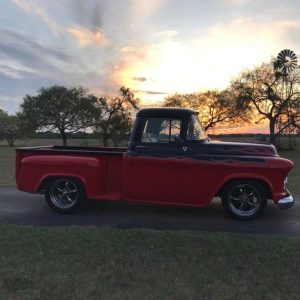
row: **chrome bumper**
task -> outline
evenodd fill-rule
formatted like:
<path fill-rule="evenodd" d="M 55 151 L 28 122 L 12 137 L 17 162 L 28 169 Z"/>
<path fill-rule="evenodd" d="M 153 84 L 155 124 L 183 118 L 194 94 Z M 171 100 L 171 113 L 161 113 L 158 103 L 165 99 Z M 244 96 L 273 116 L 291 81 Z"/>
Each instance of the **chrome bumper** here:
<path fill-rule="evenodd" d="M 287 195 L 286 197 L 279 200 L 278 203 L 278 208 L 281 209 L 286 209 L 292 207 L 294 204 L 294 200 L 292 196 L 291 195 Z"/>

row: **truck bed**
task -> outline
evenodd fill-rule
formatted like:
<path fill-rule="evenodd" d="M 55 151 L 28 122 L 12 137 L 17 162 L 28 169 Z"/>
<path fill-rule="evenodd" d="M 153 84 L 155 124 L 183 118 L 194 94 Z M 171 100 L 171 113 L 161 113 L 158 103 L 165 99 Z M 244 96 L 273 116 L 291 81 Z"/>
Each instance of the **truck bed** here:
<path fill-rule="evenodd" d="M 38 192 L 42 191 L 51 179 L 57 177 L 73 177 L 79 179 L 84 184 L 88 197 L 92 199 L 106 199 L 117 200 L 121 198 L 122 164 L 123 154 L 128 150 L 125 148 L 98 147 L 50 146 L 44 146 L 40 147 L 25 147 L 16 149 L 16 178 L 18 189 L 29 192 Z"/>

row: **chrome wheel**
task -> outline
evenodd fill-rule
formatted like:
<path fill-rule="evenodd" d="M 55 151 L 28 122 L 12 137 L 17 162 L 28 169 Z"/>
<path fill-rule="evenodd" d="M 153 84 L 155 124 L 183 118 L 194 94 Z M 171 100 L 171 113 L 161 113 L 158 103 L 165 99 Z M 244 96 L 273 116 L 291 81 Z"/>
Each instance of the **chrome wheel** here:
<path fill-rule="evenodd" d="M 262 200 L 259 192 L 253 185 L 249 184 L 238 184 L 231 189 L 228 194 L 228 204 L 231 211 L 238 216 L 244 217 L 248 217 L 254 215 L 260 208 Z"/>
<path fill-rule="evenodd" d="M 63 178 L 55 180 L 52 184 L 49 190 L 49 196 L 51 201 L 57 208 L 64 209 L 68 209 L 74 206 L 76 203 L 78 199 L 79 195 L 78 187 L 75 182 L 70 179 L 64 178 Z"/>

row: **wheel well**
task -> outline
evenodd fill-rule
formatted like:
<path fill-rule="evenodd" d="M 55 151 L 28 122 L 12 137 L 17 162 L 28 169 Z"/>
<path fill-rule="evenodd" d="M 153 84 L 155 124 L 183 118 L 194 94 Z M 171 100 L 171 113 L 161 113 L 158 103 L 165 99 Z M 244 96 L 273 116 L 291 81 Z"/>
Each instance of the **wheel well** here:
<path fill-rule="evenodd" d="M 52 181 L 56 179 L 64 177 L 65 178 L 75 179 L 80 182 L 84 191 L 85 191 L 85 187 L 84 184 L 80 178 L 69 176 L 50 176 L 46 178 L 45 178 L 39 186 L 37 190 L 41 193 L 44 193 L 49 186 Z"/>
<path fill-rule="evenodd" d="M 224 191 L 228 185 L 236 181 L 242 181 L 242 180 L 255 182 L 262 185 L 264 188 L 266 192 L 268 199 L 272 199 L 272 194 L 271 190 L 269 186 L 265 181 L 256 179 L 248 178 L 235 178 L 237 179 L 232 179 L 228 181 L 224 184 L 223 185 L 219 190 L 216 196 L 222 197 Z"/>

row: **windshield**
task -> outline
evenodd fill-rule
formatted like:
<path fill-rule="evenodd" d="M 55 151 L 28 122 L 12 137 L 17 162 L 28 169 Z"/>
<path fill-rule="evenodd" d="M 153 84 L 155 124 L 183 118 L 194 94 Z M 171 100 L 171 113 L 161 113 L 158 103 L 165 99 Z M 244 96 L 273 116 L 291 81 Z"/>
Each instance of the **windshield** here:
<path fill-rule="evenodd" d="M 197 115 L 191 115 L 188 128 L 187 135 L 187 140 L 194 141 L 204 140 L 207 139 L 207 136 L 201 125 Z"/>

